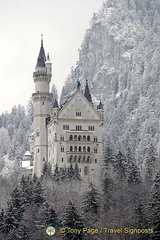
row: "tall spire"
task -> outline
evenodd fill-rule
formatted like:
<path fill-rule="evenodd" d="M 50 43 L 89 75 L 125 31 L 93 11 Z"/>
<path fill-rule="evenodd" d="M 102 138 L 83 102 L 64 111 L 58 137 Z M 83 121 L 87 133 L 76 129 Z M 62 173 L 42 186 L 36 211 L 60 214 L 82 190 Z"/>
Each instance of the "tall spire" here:
<path fill-rule="evenodd" d="M 86 78 L 86 83 L 84 95 L 90 103 L 91 102 L 92 102 L 91 94 L 90 93 L 88 84 L 88 80 Z"/>
<path fill-rule="evenodd" d="M 37 61 L 36 68 L 43 67 L 45 67 L 45 63 L 46 59 L 45 53 L 43 45 L 43 35 L 41 35 L 41 45 L 38 58 Z"/>

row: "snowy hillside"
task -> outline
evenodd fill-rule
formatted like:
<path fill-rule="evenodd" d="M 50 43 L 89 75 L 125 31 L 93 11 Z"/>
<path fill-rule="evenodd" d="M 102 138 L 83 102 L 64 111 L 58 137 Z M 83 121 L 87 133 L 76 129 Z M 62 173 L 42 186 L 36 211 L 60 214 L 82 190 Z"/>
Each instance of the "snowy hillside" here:
<path fill-rule="evenodd" d="M 160 0 L 107 0 L 97 14 L 94 14 L 91 23 L 90 29 L 87 30 L 81 47 L 79 51 L 79 59 L 75 68 L 71 72 L 66 81 L 61 94 L 61 102 L 65 101 L 69 94 L 76 86 L 76 82 L 79 77 L 84 87 L 86 77 L 88 78 L 91 92 L 97 100 L 101 98 L 105 105 L 105 136 L 109 136 L 111 140 L 115 143 L 118 149 L 125 151 L 127 147 L 131 148 L 138 161 L 142 162 L 147 147 L 152 143 L 156 146 L 160 138 L 160 128 L 159 124 L 160 116 Z"/>

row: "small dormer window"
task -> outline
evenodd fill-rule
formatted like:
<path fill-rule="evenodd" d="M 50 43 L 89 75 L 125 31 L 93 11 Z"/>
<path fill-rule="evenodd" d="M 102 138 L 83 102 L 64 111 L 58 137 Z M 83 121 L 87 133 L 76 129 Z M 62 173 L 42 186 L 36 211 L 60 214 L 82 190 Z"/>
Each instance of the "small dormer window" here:
<path fill-rule="evenodd" d="M 79 116 L 81 117 L 81 111 L 77 110 L 76 112 L 76 116 L 80 117 Z"/>

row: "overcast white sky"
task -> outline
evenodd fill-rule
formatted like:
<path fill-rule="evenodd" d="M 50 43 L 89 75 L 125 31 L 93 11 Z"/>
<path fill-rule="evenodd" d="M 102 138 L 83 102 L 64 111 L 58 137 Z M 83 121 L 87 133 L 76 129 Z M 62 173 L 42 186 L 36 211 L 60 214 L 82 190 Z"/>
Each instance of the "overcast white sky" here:
<path fill-rule="evenodd" d="M 36 63 L 40 47 L 41 33 L 43 33 L 44 45 L 45 51 L 50 53 L 50 58 L 53 65 L 53 70 L 52 83 L 54 82 L 57 87 L 60 95 L 61 89 L 66 78 L 70 71 L 71 66 L 75 66 L 76 62 L 78 59 L 78 48 L 80 48 L 85 32 L 88 27 L 94 12 L 97 12 L 102 5 L 103 0 L 0 0 L 0 114 L 6 111 L 10 112 L 13 106 L 20 104 L 26 106 L 34 90 L 34 85 L 32 76 Z"/>

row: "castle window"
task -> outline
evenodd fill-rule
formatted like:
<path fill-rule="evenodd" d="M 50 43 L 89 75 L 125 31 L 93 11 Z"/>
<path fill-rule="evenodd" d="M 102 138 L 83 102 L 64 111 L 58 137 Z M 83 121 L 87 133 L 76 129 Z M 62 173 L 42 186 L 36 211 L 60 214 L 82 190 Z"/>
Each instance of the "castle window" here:
<path fill-rule="evenodd" d="M 95 163 L 97 163 L 97 159 L 95 159 Z"/>
<path fill-rule="evenodd" d="M 63 130 L 69 130 L 69 125 L 63 125 Z"/>
<path fill-rule="evenodd" d="M 98 152 L 97 148 L 94 148 L 94 153 L 97 153 Z"/>
<path fill-rule="evenodd" d="M 84 175 L 88 175 L 88 167 L 86 165 L 84 168 Z"/>
<path fill-rule="evenodd" d="M 63 163 L 63 159 L 62 157 L 62 161 Z"/>
<path fill-rule="evenodd" d="M 88 129 L 90 131 L 94 131 L 94 126 L 89 126 Z"/>
<path fill-rule="evenodd" d="M 82 135 L 78 136 L 78 141 L 81 141 L 81 136 Z"/>
<path fill-rule="evenodd" d="M 76 125 L 76 129 L 77 131 L 81 131 L 82 130 L 82 126 Z"/>
<path fill-rule="evenodd" d="M 37 138 L 39 135 L 39 131 L 37 129 L 36 134 Z"/>
<path fill-rule="evenodd" d="M 73 140 L 73 136 L 71 135 L 70 134 L 69 140 L 72 141 Z"/>
<path fill-rule="evenodd" d="M 81 116 L 81 112 L 79 111 L 77 111 L 76 114 L 76 116 Z"/>
<path fill-rule="evenodd" d="M 77 152 L 77 146 L 75 146 L 74 149 L 75 152 Z"/>
<path fill-rule="evenodd" d="M 61 147 L 61 152 L 64 152 L 64 147 Z"/>
<path fill-rule="evenodd" d="M 90 160 L 90 156 L 88 156 L 87 158 L 87 162 L 88 164 Z"/>
<path fill-rule="evenodd" d="M 83 139 L 83 141 L 86 141 L 86 136 L 84 134 Z"/>
<path fill-rule="evenodd" d="M 86 152 L 86 147 L 84 145 L 83 150 L 83 152 Z"/>
<path fill-rule="evenodd" d="M 90 152 L 90 147 L 89 148 L 88 146 L 87 151 Z"/>
<path fill-rule="evenodd" d="M 81 156 L 79 156 L 78 159 L 78 163 L 82 162 L 81 161 Z"/>
<path fill-rule="evenodd" d="M 43 158 L 43 161 L 45 161 L 45 158 Z"/>
<path fill-rule="evenodd" d="M 39 153 L 39 149 L 37 149 L 38 154 Z"/>
<path fill-rule="evenodd" d="M 74 156 L 74 161 L 78 160 L 77 159 L 77 156 Z"/>
<path fill-rule="evenodd" d="M 71 162 L 73 158 L 73 157 L 71 154 L 70 159 Z"/>
<path fill-rule="evenodd" d="M 44 101 L 43 104 L 44 106 Z"/>
<path fill-rule="evenodd" d="M 76 142 L 77 140 L 77 136 L 75 134 L 74 139 Z"/>
<path fill-rule="evenodd" d="M 94 142 L 97 142 L 97 137 L 94 137 Z"/>
<path fill-rule="evenodd" d="M 64 136 L 61 136 L 60 139 L 60 141 L 64 141 Z"/>
<path fill-rule="evenodd" d="M 81 169 L 79 167 L 79 172 L 81 172 Z"/>
<path fill-rule="evenodd" d="M 90 141 L 90 136 L 87 136 L 87 141 Z"/>
<path fill-rule="evenodd" d="M 71 145 L 70 147 L 70 151 L 73 151 L 73 147 Z"/>
<path fill-rule="evenodd" d="M 85 162 L 86 158 L 86 156 L 83 156 L 83 162 Z"/>
<path fill-rule="evenodd" d="M 81 152 L 81 146 L 79 146 L 79 152 Z"/>

